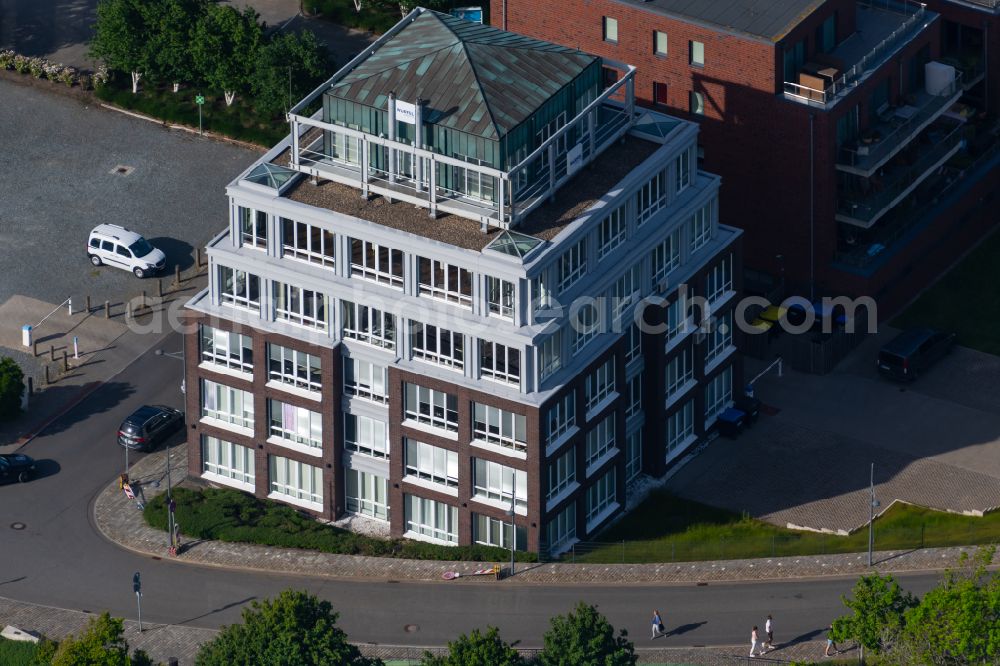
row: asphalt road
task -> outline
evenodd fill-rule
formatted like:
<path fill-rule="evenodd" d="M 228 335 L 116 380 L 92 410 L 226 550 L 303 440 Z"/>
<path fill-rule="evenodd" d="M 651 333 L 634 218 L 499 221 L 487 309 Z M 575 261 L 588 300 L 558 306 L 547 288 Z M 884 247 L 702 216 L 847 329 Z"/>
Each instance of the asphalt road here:
<path fill-rule="evenodd" d="M 143 573 L 143 617 L 149 621 L 211 627 L 238 621 L 241 608 L 251 600 L 272 596 L 291 585 L 329 599 L 341 614 L 341 623 L 353 641 L 406 645 L 439 645 L 476 627 L 499 626 L 506 640 L 520 640 L 524 647 L 539 646 L 550 616 L 567 611 L 579 600 L 597 604 L 615 626 L 626 628 L 639 646 L 647 645 L 648 617 L 654 607 L 663 611 L 665 624 L 675 634 L 655 642 L 657 646 L 728 645 L 745 643 L 751 624 L 761 624 L 768 612 L 775 617 L 778 642 L 816 639 L 831 619 L 844 611 L 838 598 L 852 587 L 852 579 L 828 579 L 767 583 L 655 586 L 531 586 L 515 584 L 353 582 L 228 571 L 139 557 L 105 540 L 91 523 L 91 503 L 102 487 L 121 471 L 124 456 L 114 440 L 118 424 L 132 409 L 147 402 L 181 406 L 181 361 L 169 356 L 156 356 L 151 350 L 28 445 L 25 452 L 42 461 L 46 475 L 25 484 L 0 486 L 0 596 L 41 604 L 132 617 L 136 609 L 130 581 L 135 570 Z M 936 582 L 936 575 L 902 576 L 902 583 L 913 592 L 923 593 Z M 170 353 L 180 349 L 180 335 L 171 333 L 159 347 Z M 18 531 L 9 526 L 15 522 L 25 522 L 28 528 Z"/>

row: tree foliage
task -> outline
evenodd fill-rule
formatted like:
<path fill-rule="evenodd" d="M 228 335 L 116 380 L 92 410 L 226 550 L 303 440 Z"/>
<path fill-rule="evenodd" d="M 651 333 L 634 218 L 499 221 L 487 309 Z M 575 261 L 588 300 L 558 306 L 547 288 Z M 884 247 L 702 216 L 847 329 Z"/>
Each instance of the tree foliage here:
<path fill-rule="evenodd" d="M 877 574 L 860 577 L 854 587 L 852 599 L 842 597 L 843 604 L 853 613 L 835 619 L 833 623 L 832 637 L 837 641 L 854 640 L 864 647 L 877 653 L 884 649 L 902 629 L 906 610 L 915 606 L 917 601 L 911 594 L 905 593 L 892 576 L 882 576 Z"/>
<path fill-rule="evenodd" d="M 251 88 L 258 111 L 263 115 L 274 116 L 287 111 L 293 105 L 317 87 L 329 74 L 332 68 L 327 50 L 318 41 L 312 31 L 305 31 L 299 34 L 291 33 L 279 33 L 259 49 Z"/>
<path fill-rule="evenodd" d="M 338 617 L 330 604 L 304 592 L 286 589 L 272 600 L 253 602 L 252 607 L 243 611 L 243 624 L 226 626 L 215 639 L 201 646 L 195 661 L 200 666 L 223 666 L 267 664 L 271 666 L 300 666 L 304 664 L 331 664 L 357 666 L 380 666 L 382 661 L 366 659 L 348 640 L 346 633 L 335 625 Z"/>
<path fill-rule="evenodd" d="M 231 105 L 237 93 L 247 90 L 250 86 L 263 33 L 257 12 L 248 6 L 242 13 L 230 5 L 212 3 L 207 6 L 207 11 L 194 30 L 191 46 L 191 53 L 195 67 L 205 82 L 216 89 L 224 91 L 227 105 Z"/>
<path fill-rule="evenodd" d="M 124 637 L 124 624 L 122 619 L 112 617 L 106 612 L 97 617 L 90 619 L 86 628 L 78 636 L 70 635 L 59 643 L 51 660 L 52 666 L 147 666 L 152 663 L 145 651 L 137 650 L 130 658 L 128 644 Z"/>
<path fill-rule="evenodd" d="M 622 629 L 617 637 L 612 626 L 596 607 L 580 602 L 572 612 L 567 615 L 552 617 L 549 631 L 543 636 L 544 647 L 538 662 L 543 666 L 631 666 L 637 663 L 634 646 L 627 638 L 627 632 Z"/>
<path fill-rule="evenodd" d="M 97 20 L 93 26 L 94 34 L 89 44 L 89 57 L 104 61 L 109 68 L 131 73 L 133 93 L 137 92 L 138 83 L 143 73 L 149 69 L 151 54 L 151 28 L 147 22 L 146 3 L 142 0 L 101 0 L 97 7 Z"/>
<path fill-rule="evenodd" d="M 421 666 L 525 666 L 524 660 L 513 646 L 500 639 L 498 629 L 490 626 L 484 634 L 477 628 L 468 635 L 462 635 L 455 641 L 448 643 L 448 655 L 440 657 L 427 652 L 421 662 Z"/>
<path fill-rule="evenodd" d="M 198 78 L 191 52 L 191 42 L 197 26 L 207 12 L 208 0 L 158 0 L 144 4 L 145 23 L 149 30 L 148 39 L 149 57 L 147 65 L 149 77 L 161 82 L 177 83 L 191 81 Z"/>
<path fill-rule="evenodd" d="M 11 420 L 19 414 L 21 406 L 21 401 L 24 390 L 23 380 L 24 376 L 22 371 L 13 358 L 3 356 L 0 360 L 0 421 Z"/>

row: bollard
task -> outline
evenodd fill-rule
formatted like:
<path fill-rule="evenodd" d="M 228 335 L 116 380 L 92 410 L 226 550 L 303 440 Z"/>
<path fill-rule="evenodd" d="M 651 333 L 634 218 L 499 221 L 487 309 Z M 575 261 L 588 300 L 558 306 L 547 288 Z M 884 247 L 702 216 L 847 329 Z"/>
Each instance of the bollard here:
<path fill-rule="evenodd" d="M 158 278 L 156 283 L 157 285 L 157 297 L 161 298 L 163 297 L 162 280 L 163 279 Z"/>
<path fill-rule="evenodd" d="M 131 301 L 126 301 L 125 306 L 125 317 L 126 321 L 132 318 L 132 308 Z"/>
<path fill-rule="evenodd" d="M 180 264 L 175 265 L 174 278 L 174 285 L 179 287 L 181 282 L 180 271 Z"/>
<path fill-rule="evenodd" d="M 87 314 L 90 314 L 91 310 L 91 297 L 87 294 L 85 301 Z"/>
<path fill-rule="evenodd" d="M 63 368 L 63 372 L 68 372 L 69 368 L 68 359 L 68 355 L 67 350 L 63 350 L 62 358 Z"/>
<path fill-rule="evenodd" d="M 38 354 L 37 347 L 37 341 L 32 341 L 32 343 L 33 357 L 37 358 Z"/>
<path fill-rule="evenodd" d="M 47 386 L 51 383 L 49 373 L 49 366 L 46 364 L 44 367 L 44 381 Z"/>
<path fill-rule="evenodd" d="M 196 250 L 196 269 L 200 270 L 202 262 L 202 250 L 199 246 Z"/>
<path fill-rule="evenodd" d="M 27 379 L 27 392 L 30 396 L 34 391 L 33 382 L 33 377 L 29 376 Z"/>
<path fill-rule="evenodd" d="M 50 360 L 55 363 L 56 359 L 55 350 L 54 345 L 50 345 Z"/>
<path fill-rule="evenodd" d="M 111 315 L 110 309 L 111 311 L 110 301 L 106 299 L 105 304 L 105 317 L 106 319 L 110 319 Z"/>

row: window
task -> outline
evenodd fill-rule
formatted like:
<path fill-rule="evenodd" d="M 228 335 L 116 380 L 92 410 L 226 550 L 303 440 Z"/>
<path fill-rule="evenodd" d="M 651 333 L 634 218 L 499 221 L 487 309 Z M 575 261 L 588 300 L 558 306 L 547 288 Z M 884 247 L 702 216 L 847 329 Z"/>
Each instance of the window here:
<path fill-rule="evenodd" d="M 705 416 L 706 420 L 710 420 L 728 407 L 732 393 L 732 368 L 731 365 L 705 385 Z"/>
<path fill-rule="evenodd" d="M 575 318 L 571 322 L 573 325 L 573 336 L 571 346 L 571 350 L 574 355 L 580 352 L 597 334 L 600 328 L 600 314 L 596 305 L 592 303 L 584 303 L 577 309 Z"/>
<path fill-rule="evenodd" d="M 303 408 L 273 400 L 269 400 L 269 435 L 298 444 L 317 449 L 322 449 L 322 423 L 320 414 Z"/>
<path fill-rule="evenodd" d="M 487 276 L 486 281 L 488 313 L 509 319 L 514 319 L 515 295 L 515 285 L 511 282 L 492 276 Z"/>
<path fill-rule="evenodd" d="M 616 19 L 608 17 L 603 17 L 603 38 L 605 41 L 617 43 L 618 39 L 618 23 Z"/>
<path fill-rule="evenodd" d="M 551 445 L 576 424 L 575 392 L 571 391 L 560 398 L 549 407 L 545 423 L 546 433 L 546 444 Z"/>
<path fill-rule="evenodd" d="M 496 179 L 475 169 L 452 165 L 451 170 L 453 192 L 482 201 L 493 201 L 496 188 Z M 454 157 L 475 166 L 493 167 L 490 162 L 456 153 Z"/>
<path fill-rule="evenodd" d="M 600 259 L 604 257 L 624 242 L 626 238 L 627 226 L 625 215 L 624 205 L 618 207 L 600 222 L 599 231 L 598 258 Z"/>
<path fill-rule="evenodd" d="M 689 41 L 689 54 L 690 64 L 697 66 L 704 66 L 704 45 L 702 42 L 694 41 Z"/>
<path fill-rule="evenodd" d="M 547 499 L 551 499 L 555 497 L 576 480 L 576 447 L 569 449 L 563 454 L 548 464 L 548 488 Z"/>
<path fill-rule="evenodd" d="M 696 115 L 704 115 L 704 99 L 702 93 L 694 91 L 689 92 L 689 113 Z"/>
<path fill-rule="evenodd" d="M 550 550 L 557 548 L 576 536 L 576 502 L 570 504 L 561 512 L 547 524 L 548 542 L 548 546 Z"/>
<path fill-rule="evenodd" d="M 326 298 L 324 294 L 292 285 L 275 282 L 273 286 L 275 315 L 276 319 L 287 321 L 298 325 L 323 331 L 327 330 L 328 326 L 326 304 Z"/>
<path fill-rule="evenodd" d="M 211 474 L 243 484 L 254 485 L 255 481 L 255 456 L 252 448 L 242 446 L 210 436 L 201 435 L 202 467 L 203 473 Z"/>
<path fill-rule="evenodd" d="M 319 357 L 300 351 L 274 344 L 268 344 L 269 379 L 303 389 L 317 392 L 321 391 L 322 381 Z"/>
<path fill-rule="evenodd" d="M 320 506 L 316 508 L 322 509 L 323 496 L 322 469 L 320 468 L 279 456 L 269 455 L 270 491 L 275 494 L 283 496 L 287 498 L 309 502 Z"/>
<path fill-rule="evenodd" d="M 283 256 L 332 268 L 335 266 L 335 237 L 334 233 L 313 225 L 281 217 L 282 233 L 282 250 Z"/>
<path fill-rule="evenodd" d="M 616 281 L 612 289 L 611 299 L 612 305 L 612 317 L 614 321 L 619 321 L 623 316 L 628 308 L 638 300 L 640 294 L 639 279 L 640 272 L 638 265 L 627 269 L 619 280 Z"/>
<path fill-rule="evenodd" d="M 658 285 L 675 269 L 680 265 L 680 228 L 673 231 L 670 235 L 655 247 L 651 253 L 651 262 L 652 282 L 654 286 Z"/>
<path fill-rule="evenodd" d="M 410 321 L 412 357 L 458 370 L 462 370 L 464 366 L 464 338 L 462 334 L 432 325 Z"/>
<path fill-rule="evenodd" d="M 694 401 L 690 399 L 675 413 L 667 419 L 666 428 L 666 458 L 669 460 L 678 453 L 680 445 L 692 435 L 693 431 L 693 423 Z"/>
<path fill-rule="evenodd" d="M 531 296 L 532 312 L 537 313 L 541 310 L 549 308 L 551 304 L 551 292 L 549 278 L 547 273 L 543 272 L 531 279 Z"/>
<path fill-rule="evenodd" d="M 591 486 L 587 489 L 587 519 L 588 523 L 596 519 L 615 502 L 616 494 L 616 470 L 611 469 Z"/>
<path fill-rule="evenodd" d="M 542 126 L 536 134 L 537 144 L 539 147 L 543 144 L 558 132 L 562 128 L 566 125 L 567 119 L 567 113 L 564 111 L 558 114 L 554 119 Z M 554 147 L 557 155 L 563 155 L 566 151 L 566 134 L 561 134 L 554 143 Z"/>
<path fill-rule="evenodd" d="M 249 429 L 253 429 L 254 415 L 254 396 L 251 392 L 236 389 L 204 379 L 202 379 L 201 416 L 216 419 L 226 423 Z"/>
<path fill-rule="evenodd" d="M 200 324 L 200 349 L 202 361 L 246 373 L 253 373 L 253 362 L 252 341 L 250 337 L 240 334 Z"/>
<path fill-rule="evenodd" d="M 390 448 L 388 438 L 388 429 L 385 422 L 368 417 L 351 414 L 345 414 L 345 421 L 344 444 L 345 449 L 377 458 L 389 458 Z"/>
<path fill-rule="evenodd" d="M 666 83 L 658 82 L 653 82 L 653 102 L 655 105 L 664 106 L 664 107 L 669 105 L 668 92 L 668 86 Z"/>
<path fill-rule="evenodd" d="M 562 329 L 560 329 L 542 342 L 540 346 L 540 370 L 541 378 L 544 379 L 550 376 L 562 366 Z"/>
<path fill-rule="evenodd" d="M 628 364 L 642 356 L 642 334 L 637 324 L 633 324 L 626 330 L 626 339 L 625 362 Z"/>
<path fill-rule="evenodd" d="M 479 340 L 480 354 L 480 367 L 482 377 L 488 378 L 498 381 L 516 385 L 520 385 L 520 350 L 497 343 L 485 340 Z"/>
<path fill-rule="evenodd" d="M 661 171 L 646 182 L 636 193 L 636 211 L 637 225 L 641 225 L 666 205 L 666 171 Z"/>
<path fill-rule="evenodd" d="M 253 274 L 219 265 L 218 282 L 221 303 L 229 305 L 247 308 L 260 313 L 260 278 Z"/>
<path fill-rule="evenodd" d="M 388 489 L 388 479 L 374 474 L 348 468 L 345 472 L 346 486 L 345 494 L 346 504 L 346 510 L 351 513 L 363 515 L 382 520 L 389 520 Z"/>
<path fill-rule="evenodd" d="M 682 332 L 686 331 L 688 323 L 687 316 L 687 300 L 683 295 L 679 295 L 667 308 L 666 317 L 666 341 L 668 344 L 679 336 Z"/>
<path fill-rule="evenodd" d="M 456 432 L 458 428 L 457 398 L 453 395 L 433 390 L 414 384 L 406 383 L 404 387 L 404 410 L 405 418 L 436 427 Z"/>
<path fill-rule="evenodd" d="M 732 331 L 732 311 L 730 310 L 720 317 L 713 318 L 711 329 L 708 335 L 708 345 L 705 354 L 705 363 L 708 364 L 723 353 L 732 343 L 733 334 Z"/>
<path fill-rule="evenodd" d="M 655 55 L 663 57 L 667 56 L 668 50 L 668 37 L 666 32 L 658 31 L 653 31 L 653 51 Z"/>
<path fill-rule="evenodd" d="M 635 375 L 632 379 L 628 381 L 627 389 L 626 418 L 630 418 L 642 412 L 642 372 Z"/>
<path fill-rule="evenodd" d="M 822 53 L 828 53 L 832 51 L 836 45 L 836 26 L 837 12 L 833 12 L 815 31 L 817 52 Z"/>
<path fill-rule="evenodd" d="M 458 453 L 406 438 L 405 443 L 405 474 L 451 487 L 458 487 Z"/>
<path fill-rule="evenodd" d="M 586 465 L 589 467 L 600 461 L 602 457 L 614 448 L 615 444 L 616 413 L 612 412 L 587 433 L 586 442 Z"/>
<path fill-rule="evenodd" d="M 473 513 L 473 539 L 475 543 L 507 549 L 511 549 L 511 522 L 496 519 L 479 514 Z M 525 528 L 521 526 L 515 526 L 515 540 L 514 546 L 516 550 L 527 550 L 527 533 Z"/>
<path fill-rule="evenodd" d="M 345 358 L 344 363 L 344 391 L 349 395 L 379 403 L 387 402 L 388 369 L 384 366 L 357 358 Z"/>
<path fill-rule="evenodd" d="M 403 288 L 403 252 L 367 241 L 351 238 L 352 253 L 351 264 L 351 275 L 399 288 Z"/>
<path fill-rule="evenodd" d="M 334 131 L 330 133 L 331 144 L 330 147 L 333 161 L 356 165 L 360 164 L 360 154 L 359 145 L 362 140 L 339 132 Z M 352 124 L 350 129 L 360 129 L 360 127 Z"/>
<path fill-rule="evenodd" d="M 665 372 L 665 396 L 668 400 L 675 395 L 682 386 L 693 378 L 693 351 L 690 346 L 684 349 L 667 364 Z"/>
<path fill-rule="evenodd" d="M 564 292 L 583 275 L 586 270 L 587 258 L 587 247 L 586 238 L 584 238 L 564 253 L 558 260 L 558 288 L 560 292 Z"/>
<path fill-rule="evenodd" d="M 355 304 L 348 301 L 342 301 L 343 330 L 341 335 L 345 338 L 350 338 L 390 350 L 394 350 L 396 346 L 396 323 L 394 315 L 378 309 L 364 305 Z"/>
<path fill-rule="evenodd" d="M 474 402 L 473 437 L 478 440 L 518 451 L 524 451 L 526 447 L 526 421 L 525 416 L 495 407 Z"/>
<path fill-rule="evenodd" d="M 470 307 L 472 303 L 472 274 L 468 270 L 439 261 L 418 256 L 418 285 L 420 294 Z"/>
<path fill-rule="evenodd" d="M 626 442 L 626 463 L 625 472 L 626 482 L 630 481 L 639 475 L 642 470 L 642 429 L 640 428 L 627 437 Z"/>
<path fill-rule="evenodd" d="M 705 245 L 711 238 L 711 204 L 709 203 L 702 207 L 695 213 L 690 222 L 690 238 L 691 252 L 693 253 Z"/>
<path fill-rule="evenodd" d="M 806 58 L 806 40 L 800 40 L 792 46 L 784 49 L 783 65 L 784 67 L 784 81 L 797 83 L 799 72 Z"/>
<path fill-rule="evenodd" d="M 732 255 L 730 254 L 712 268 L 706 275 L 706 295 L 709 302 L 714 302 L 728 291 L 732 290 Z"/>
<path fill-rule="evenodd" d="M 411 533 L 451 543 L 458 543 L 458 513 L 457 508 L 440 502 L 407 494 L 404 498 L 404 506 L 406 530 Z"/>
<path fill-rule="evenodd" d="M 587 377 L 585 388 L 586 394 L 586 406 L 587 410 L 592 410 L 615 390 L 615 360 L 613 356 L 600 366 Z"/>
<path fill-rule="evenodd" d="M 516 507 L 527 507 L 527 476 L 526 472 L 483 459 L 473 458 L 473 496 L 480 498 L 501 502 L 509 506 L 513 496 Z"/>
<path fill-rule="evenodd" d="M 675 162 L 675 192 L 680 193 L 690 185 L 690 150 L 685 150 L 677 155 Z"/>
<path fill-rule="evenodd" d="M 257 211 L 241 206 L 238 209 L 241 239 L 242 245 L 266 250 L 267 244 L 268 217 L 266 212 L 262 211 Z"/>

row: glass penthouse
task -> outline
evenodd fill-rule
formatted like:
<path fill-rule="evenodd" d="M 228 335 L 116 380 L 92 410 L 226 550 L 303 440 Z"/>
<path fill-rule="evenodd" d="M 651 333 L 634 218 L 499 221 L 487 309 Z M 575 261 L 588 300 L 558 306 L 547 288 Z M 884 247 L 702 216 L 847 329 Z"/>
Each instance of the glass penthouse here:
<path fill-rule="evenodd" d="M 732 318 L 740 273 L 740 231 L 718 223 L 718 177 L 699 171 L 696 157 L 697 125 L 634 108 L 633 67 L 418 8 L 290 111 L 291 134 L 228 186 L 229 226 L 209 243 L 210 286 L 186 304 L 191 333 L 185 339 L 191 475 L 285 502 L 330 520 L 350 515 L 385 533 L 449 544 L 476 543 L 557 552 L 590 535 L 627 507 L 629 482 L 641 473 L 660 477 L 671 462 L 703 438 L 742 382 Z"/>

